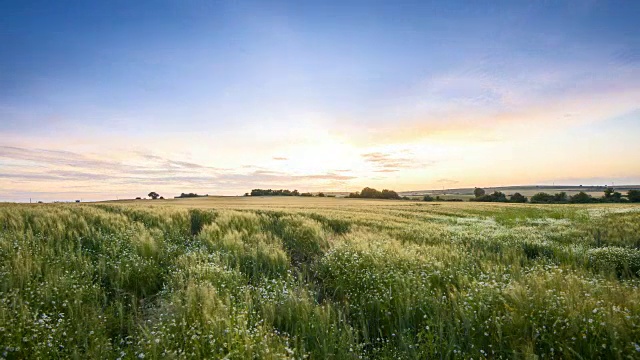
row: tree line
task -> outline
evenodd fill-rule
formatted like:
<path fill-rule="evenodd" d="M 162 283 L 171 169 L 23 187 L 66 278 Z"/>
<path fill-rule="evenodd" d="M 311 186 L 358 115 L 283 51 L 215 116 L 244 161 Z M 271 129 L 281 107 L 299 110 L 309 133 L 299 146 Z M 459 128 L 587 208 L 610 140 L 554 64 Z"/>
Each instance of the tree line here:
<path fill-rule="evenodd" d="M 204 197 L 208 197 L 208 194 L 204 195 L 200 195 L 196 193 L 181 193 L 181 195 L 173 197 L 176 198 L 187 198 Z"/>
<path fill-rule="evenodd" d="M 250 195 L 251 196 L 300 196 L 301 194 L 296 190 L 290 191 L 292 190 L 284 189 L 275 190 L 269 189 L 252 189 Z M 246 197 L 250 194 L 245 194 Z"/>
<path fill-rule="evenodd" d="M 392 190 L 384 189 L 381 191 L 372 188 L 366 187 L 360 192 L 356 192 L 348 194 L 348 198 L 361 198 L 382 199 L 401 199 L 398 193 Z"/>
<path fill-rule="evenodd" d="M 640 202 L 640 190 L 629 190 L 625 196 L 611 188 L 605 188 L 603 197 L 595 197 L 583 191 L 569 197 L 566 192 L 560 192 L 552 194 L 540 192 L 532 196 L 530 200 L 525 196 L 517 192 L 511 195 L 507 199 L 507 195 L 499 191 L 495 191 L 491 194 L 486 194 L 484 189 L 480 188 L 474 188 L 474 197 L 469 201 L 488 202 L 501 202 L 524 203 L 529 202 L 539 204 L 552 204 L 575 203 L 615 203 Z"/>

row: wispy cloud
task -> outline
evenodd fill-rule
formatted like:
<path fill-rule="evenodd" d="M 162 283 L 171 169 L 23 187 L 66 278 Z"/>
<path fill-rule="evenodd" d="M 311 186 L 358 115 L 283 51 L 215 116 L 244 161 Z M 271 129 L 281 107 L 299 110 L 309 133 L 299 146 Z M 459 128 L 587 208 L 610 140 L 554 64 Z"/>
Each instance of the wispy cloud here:
<path fill-rule="evenodd" d="M 415 158 L 411 152 L 407 150 L 403 150 L 395 152 L 374 152 L 366 153 L 361 155 L 363 159 L 374 167 L 374 172 L 385 173 L 397 172 L 404 169 L 410 169 L 427 165 L 431 165 L 430 163 L 426 163 Z"/>
<path fill-rule="evenodd" d="M 284 161 L 289 159 L 285 157 L 284 157 L 274 157 L 271 159 L 279 161 Z"/>
<path fill-rule="evenodd" d="M 380 170 L 374 170 L 374 172 L 383 173 L 388 173 L 401 171 L 397 169 L 382 169 Z"/>
<path fill-rule="evenodd" d="M 451 179 L 444 178 L 436 180 L 437 183 L 446 184 L 455 184 L 459 183 L 459 181 Z"/>
<path fill-rule="evenodd" d="M 234 189 L 239 192 L 246 191 L 254 187 L 292 187 L 310 189 L 351 180 L 357 177 L 335 172 L 313 173 L 303 174 L 278 171 L 253 166 L 230 169 L 211 167 L 192 162 L 170 159 L 152 154 L 133 152 L 126 157 L 126 162 L 107 159 L 94 155 L 90 156 L 68 151 L 0 146 L 0 166 L 5 170 L 0 173 L 0 183 L 3 188 L 0 192 L 0 198 L 13 198 L 22 192 L 23 188 L 31 188 L 36 193 L 46 193 L 74 194 L 93 189 L 101 189 L 103 196 L 115 198 L 115 194 L 131 193 L 132 189 L 150 188 L 171 191 L 171 189 L 211 189 L 210 193 L 218 189 Z"/>

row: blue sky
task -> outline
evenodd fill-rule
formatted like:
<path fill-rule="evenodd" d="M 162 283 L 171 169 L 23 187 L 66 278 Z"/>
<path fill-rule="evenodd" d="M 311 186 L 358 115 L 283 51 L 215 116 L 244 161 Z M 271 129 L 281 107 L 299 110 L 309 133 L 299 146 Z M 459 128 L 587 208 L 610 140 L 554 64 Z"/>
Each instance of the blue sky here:
<path fill-rule="evenodd" d="M 319 2 L 273 1 L 107 1 L 4 1 L 0 6 L 0 195 L 0 200 L 20 200 L 28 194 L 49 199 L 68 199 L 83 191 L 88 198 L 126 197 L 153 190 L 168 193 L 193 192 L 241 194 L 255 187 L 293 187 L 303 190 L 354 190 L 367 185 L 405 190 L 447 186 L 480 186 L 545 183 L 561 180 L 571 183 L 612 181 L 640 183 L 639 138 L 640 106 L 640 3 L 604 1 L 532 2 L 325 1 Z"/>

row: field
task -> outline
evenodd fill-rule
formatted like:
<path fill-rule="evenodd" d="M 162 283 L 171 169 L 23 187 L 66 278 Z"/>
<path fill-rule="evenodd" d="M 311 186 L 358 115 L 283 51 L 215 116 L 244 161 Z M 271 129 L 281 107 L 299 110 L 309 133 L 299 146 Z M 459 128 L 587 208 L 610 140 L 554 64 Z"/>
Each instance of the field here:
<path fill-rule="evenodd" d="M 640 358 L 640 206 L 623 204 L 551 205 L 476 203 L 452 203 L 326 198 L 210 198 L 127 201 L 90 204 L 0 204 L 0 356 L 10 359 L 36 358 L 175 359 L 181 358 L 226 359 L 356 359 L 505 358 L 623 359 Z"/>

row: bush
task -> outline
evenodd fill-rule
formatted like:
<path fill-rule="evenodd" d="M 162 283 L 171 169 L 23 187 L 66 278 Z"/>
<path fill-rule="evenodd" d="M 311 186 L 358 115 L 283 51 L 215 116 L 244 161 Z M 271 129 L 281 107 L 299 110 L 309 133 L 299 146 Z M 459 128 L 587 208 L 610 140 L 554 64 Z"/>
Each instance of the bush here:
<path fill-rule="evenodd" d="M 553 195 L 544 192 L 541 192 L 537 193 L 531 197 L 531 202 L 534 203 L 550 203 L 554 202 L 554 198 Z"/>
<path fill-rule="evenodd" d="M 589 203 L 596 202 L 593 200 L 595 200 L 592 196 L 582 191 L 570 197 L 569 200 L 570 203 Z"/>
<path fill-rule="evenodd" d="M 526 197 L 521 194 L 517 192 L 510 196 L 510 202 L 517 203 L 526 203 L 527 201 L 527 197 Z"/>
<path fill-rule="evenodd" d="M 202 197 L 206 197 L 209 195 L 199 195 L 196 193 L 181 193 L 181 195 L 174 197 L 177 198 L 187 198 Z"/>
<path fill-rule="evenodd" d="M 531 203 L 546 203 L 550 204 L 555 203 L 567 203 L 567 194 L 564 192 L 560 192 L 553 195 L 543 192 L 539 192 L 531 197 Z"/>
<path fill-rule="evenodd" d="M 267 190 L 261 189 L 253 189 L 250 194 L 252 196 L 300 196 L 300 194 L 297 189 L 292 191 L 285 189 L 276 190 L 268 189 Z"/>
<path fill-rule="evenodd" d="M 351 198 L 361 198 L 384 199 L 402 199 L 396 192 L 392 190 L 384 189 L 381 192 L 372 188 L 366 187 L 360 192 L 350 193 L 348 197 Z"/>
<path fill-rule="evenodd" d="M 627 193 L 627 199 L 631 202 L 640 202 L 640 190 L 629 190 Z"/>
<path fill-rule="evenodd" d="M 485 202 L 507 202 L 507 199 L 505 194 L 499 191 L 496 191 L 490 195 L 485 195 L 472 199 L 470 200 L 472 201 Z"/>

